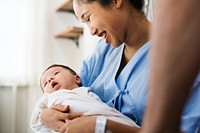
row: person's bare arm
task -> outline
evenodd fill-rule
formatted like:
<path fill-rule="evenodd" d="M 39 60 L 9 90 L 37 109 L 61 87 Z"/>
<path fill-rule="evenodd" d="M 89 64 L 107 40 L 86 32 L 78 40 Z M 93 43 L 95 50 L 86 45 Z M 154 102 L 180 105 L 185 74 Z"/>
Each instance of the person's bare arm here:
<path fill-rule="evenodd" d="M 199 72 L 200 64 L 200 0 L 154 0 L 155 6 L 154 23 L 152 33 L 153 39 L 153 43 L 151 51 L 151 58 L 150 79 L 150 83 L 148 103 L 146 112 L 143 124 L 143 132 L 154 133 L 174 133 L 179 131 L 180 121 L 181 114 L 185 103 L 187 99 L 193 82 Z"/>
<path fill-rule="evenodd" d="M 109 133 L 139 133 L 140 129 L 140 128 L 133 126 L 129 126 L 119 123 L 109 120 L 107 122 L 106 128 L 108 132 L 110 129 L 111 132 Z"/>
<path fill-rule="evenodd" d="M 61 128 L 60 128 L 59 132 L 61 133 L 65 133 L 69 132 L 74 133 L 93 133 L 95 132 L 96 118 L 97 117 L 91 116 L 84 116 L 71 120 L 67 121 L 65 125 Z M 138 133 L 140 130 L 140 128 L 133 126 L 129 126 L 119 123 L 112 121 L 107 119 L 106 130 L 105 132 L 108 133 L 124 133 L 122 132 L 131 133 Z"/>

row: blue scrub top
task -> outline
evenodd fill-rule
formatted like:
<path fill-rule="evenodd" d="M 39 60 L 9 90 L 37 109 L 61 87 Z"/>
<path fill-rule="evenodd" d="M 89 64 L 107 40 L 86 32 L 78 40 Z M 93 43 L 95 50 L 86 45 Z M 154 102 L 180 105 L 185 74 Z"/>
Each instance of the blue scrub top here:
<path fill-rule="evenodd" d="M 143 116 L 146 104 L 147 97 L 149 69 L 149 50 L 152 42 L 150 41 L 143 45 L 137 52 L 123 69 L 118 77 L 116 77 L 117 72 L 119 68 L 122 57 L 124 47 L 124 43 L 117 48 L 113 48 L 111 45 L 107 44 L 101 39 L 98 43 L 96 48 L 91 56 L 85 60 L 84 60 L 80 74 L 83 86 L 90 87 L 92 91 L 98 95 L 104 102 L 110 106 L 115 108 L 130 118 L 134 121 L 140 126 L 141 126 Z M 193 91 L 192 96 L 189 100 L 188 104 L 187 104 L 183 114 L 182 125 L 183 130 L 189 133 L 193 133 L 197 132 L 197 128 L 200 128 L 200 75 L 198 80 L 197 78 L 194 88 L 193 86 Z"/>

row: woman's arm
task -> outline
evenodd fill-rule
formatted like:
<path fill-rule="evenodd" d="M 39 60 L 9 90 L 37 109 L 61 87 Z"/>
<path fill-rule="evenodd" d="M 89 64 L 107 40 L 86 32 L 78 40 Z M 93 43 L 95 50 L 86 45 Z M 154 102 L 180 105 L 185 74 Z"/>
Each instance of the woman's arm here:
<path fill-rule="evenodd" d="M 140 128 L 134 126 L 130 126 L 119 123 L 109 120 L 107 120 L 106 130 L 108 131 L 109 130 L 113 133 L 125 133 L 123 132 L 130 133 L 138 133 L 140 130 Z"/>
<path fill-rule="evenodd" d="M 67 132 L 74 133 L 94 133 L 95 131 L 96 121 L 96 117 L 92 116 L 84 116 L 77 118 L 66 122 L 66 124 L 58 131 L 61 133 L 69 133 Z M 124 133 L 122 132 L 131 133 L 138 133 L 140 130 L 140 128 L 132 126 L 133 127 L 129 126 L 123 124 L 112 121 L 107 119 L 106 127 L 106 131 L 111 133 Z"/>
<path fill-rule="evenodd" d="M 200 65 L 200 41 L 199 37 L 200 33 L 200 0 L 185 0 L 187 1 L 179 0 L 155 0 L 155 15 L 153 31 L 153 42 L 151 54 L 150 84 L 149 98 L 146 113 L 144 119 L 143 131 L 150 133 L 163 133 L 167 132 L 174 133 L 179 131 L 182 111 L 189 94 L 191 86 L 199 71 Z"/>

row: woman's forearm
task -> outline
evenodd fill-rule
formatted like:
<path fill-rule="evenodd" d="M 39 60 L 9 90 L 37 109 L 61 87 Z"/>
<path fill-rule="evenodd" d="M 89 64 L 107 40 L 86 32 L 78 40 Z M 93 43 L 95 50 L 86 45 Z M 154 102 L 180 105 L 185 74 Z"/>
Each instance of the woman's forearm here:
<path fill-rule="evenodd" d="M 124 124 L 119 123 L 109 120 L 107 120 L 106 129 L 106 131 L 111 131 L 113 133 L 124 133 L 122 132 L 131 133 L 138 133 L 140 130 L 140 128 L 132 126 L 122 125 Z"/>

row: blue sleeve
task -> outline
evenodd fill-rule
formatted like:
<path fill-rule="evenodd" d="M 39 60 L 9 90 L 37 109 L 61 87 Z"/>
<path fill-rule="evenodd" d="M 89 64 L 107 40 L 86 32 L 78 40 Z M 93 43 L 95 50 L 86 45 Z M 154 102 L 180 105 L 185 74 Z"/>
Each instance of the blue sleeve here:
<path fill-rule="evenodd" d="M 91 75 L 92 69 L 93 68 L 92 65 L 92 61 L 91 60 L 93 59 L 93 55 L 91 55 L 91 56 L 83 61 L 80 73 L 81 81 L 83 86 L 88 87 L 89 87 L 89 83 L 90 77 L 89 75 Z"/>
<path fill-rule="evenodd" d="M 194 83 L 191 93 L 191 94 L 188 100 L 183 113 L 182 116 L 182 123 L 181 125 L 183 130 L 187 133 L 200 133 L 200 75 L 199 75 Z"/>

